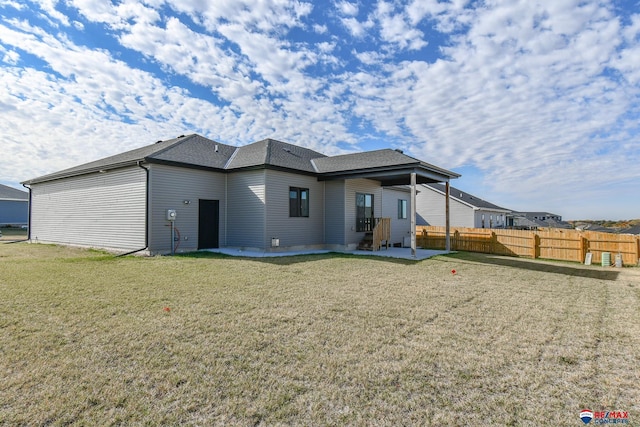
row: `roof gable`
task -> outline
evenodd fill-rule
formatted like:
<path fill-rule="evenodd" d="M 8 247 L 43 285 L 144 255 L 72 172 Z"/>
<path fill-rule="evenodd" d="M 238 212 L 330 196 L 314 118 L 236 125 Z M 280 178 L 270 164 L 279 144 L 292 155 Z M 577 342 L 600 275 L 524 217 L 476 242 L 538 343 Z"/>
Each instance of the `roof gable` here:
<path fill-rule="evenodd" d="M 189 137 L 183 136 L 165 141 L 159 141 L 154 144 L 149 145 L 87 163 L 66 169 L 46 175 L 23 182 L 29 184 L 94 172 L 106 169 L 111 169 L 122 166 L 135 164 L 138 161 L 142 161 L 147 157 L 162 151 L 189 138 Z"/>
<path fill-rule="evenodd" d="M 28 192 L 24 191 L 0 184 L 0 200 L 21 200 L 28 201 Z"/>
<path fill-rule="evenodd" d="M 239 147 L 236 154 L 227 166 L 227 169 L 235 169 L 260 166 L 264 165 L 291 169 L 308 172 L 316 172 L 310 160 L 314 159 L 327 157 L 325 155 L 309 149 L 280 141 L 272 139 L 266 139 L 245 146 Z"/>
<path fill-rule="evenodd" d="M 506 212 L 510 212 L 510 210 L 494 204 L 475 196 L 453 187 L 450 187 L 449 193 L 451 198 L 462 202 L 470 206 L 480 209 L 493 210 L 497 210 Z M 446 189 L 443 184 L 425 184 L 425 186 L 444 194 Z"/>
<path fill-rule="evenodd" d="M 412 164 L 412 163 L 419 164 L 419 161 L 403 154 L 398 151 L 390 149 L 382 149 L 373 151 L 354 153 L 323 158 L 314 160 L 314 162 L 319 172 L 337 172 L 393 166 Z"/>
<path fill-rule="evenodd" d="M 184 164 L 209 168 L 223 169 L 238 147 L 222 144 L 199 135 L 194 134 L 183 138 L 176 143 L 171 144 L 146 156 L 145 160 L 152 162 L 166 162 Z"/>

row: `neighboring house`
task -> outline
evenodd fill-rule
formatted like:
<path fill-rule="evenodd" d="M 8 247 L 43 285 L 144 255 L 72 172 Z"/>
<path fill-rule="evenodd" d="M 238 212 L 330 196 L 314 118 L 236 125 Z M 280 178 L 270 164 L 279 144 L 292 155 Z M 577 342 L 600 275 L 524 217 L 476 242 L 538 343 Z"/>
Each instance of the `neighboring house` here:
<path fill-rule="evenodd" d="M 562 220 L 562 216 L 547 212 L 516 212 L 514 211 L 509 214 L 507 218 L 507 225 L 509 228 L 524 229 L 535 229 L 543 227 L 548 228 L 555 228 L 570 229 L 574 228 L 571 224 Z"/>
<path fill-rule="evenodd" d="M 606 227 L 599 224 L 593 223 L 584 223 L 576 223 L 574 228 L 579 231 L 591 231 L 595 232 L 614 233 L 622 233 L 622 231 L 618 228 Z M 629 234 L 629 233 L 624 232 L 624 233 Z"/>
<path fill-rule="evenodd" d="M 620 233 L 623 234 L 629 234 L 640 235 L 640 223 L 639 225 L 635 225 L 626 229 L 621 230 Z"/>
<path fill-rule="evenodd" d="M 24 191 L 0 184 L 0 226 L 10 225 L 15 226 L 25 225 L 28 223 L 29 199 L 28 192 Z"/>
<path fill-rule="evenodd" d="M 30 187 L 31 199 L 29 240 L 34 241 L 78 245 L 134 252 L 159 253 L 178 252 L 220 247 L 268 251 L 317 248 L 328 249 L 354 249 L 376 220 L 387 213 L 390 206 L 401 206 L 397 199 L 410 200 L 410 193 L 391 187 L 409 185 L 413 176 L 418 184 L 448 181 L 460 175 L 410 157 L 397 150 L 387 149 L 329 157 L 309 149 L 270 139 L 239 147 L 222 144 L 194 134 L 169 140 L 23 182 Z M 394 225 L 403 230 L 392 230 L 392 237 L 410 233 L 410 222 L 395 217 Z M 172 236 L 172 222 L 176 230 Z"/>
<path fill-rule="evenodd" d="M 449 208 L 450 212 L 450 227 L 485 228 L 505 228 L 506 215 L 511 211 L 484 200 L 451 186 L 449 190 L 450 198 Z M 446 192 L 445 185 L 431 183 L 419 186 L 420 192 L 416 198 L 416 207 L 419 225 L 445 226 L 446 221 L 445 212 L 445 196 Z"/>

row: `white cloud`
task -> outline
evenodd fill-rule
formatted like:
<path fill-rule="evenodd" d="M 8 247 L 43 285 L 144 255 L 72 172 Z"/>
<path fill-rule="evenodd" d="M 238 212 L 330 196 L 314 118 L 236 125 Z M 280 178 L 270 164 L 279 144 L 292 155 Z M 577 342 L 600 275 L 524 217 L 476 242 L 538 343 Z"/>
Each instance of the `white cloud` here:
<path fill-rule="evenodd" d="M 361 22 L 356 19 L 357 18 L 350 17 L 346 18 L 341 18 L 340 21 L 344 27 L 348 30 L 351 35 L 356 38 L 362 38 L 366 35 L 368 30 L 373 27 L 373 22 L 369 21 Z"/>
<path fill-rule="evenodd" d="M 381 65 L 388 56 L 379 52 L 375 51 L 359 52 L 353 50 L 353 55 L 361 62 L 366 65 Z"/>
<path fill-rule="evenodd" d="M 3 59 L 1 60 L 6 63 L 11 65 L 15 65 L 19 62 L 20 57 L 19 53 L 14 50 L 7 50 L 3 49 L 0 45 L 0 52 L 4 53 Z"/>
<path fill-rule="evenodd" d="M 357 16 L 359 11 L 359 7 L 357 3 L 353 3 L 346 1 L 340 1 L 335 3 L 335 6 L 339 13 L 344 16 L 348 16 L 353 17 Z"/>
<path fill-rule="evenodd" d="M 312 26 L 314 32 L 318 34 L 327 34 L 328 32 L 329 31 L 327 26 L 326 25 L 314 24 L 313 27 Z"/>
<path fill-rule="evenodd" d="M 386 42 L 395 44 L 402 49 L 419 50 L 428 44 L 423 39 L 424 35 L 421 31 L 410 25 L 404 13 L 395 13 L 394 8 L 391 3 L 380 0 L 377 5 L 376 11 L 374 15 L 380 26 L 380 37 Z"/>
<path fill-rule="evenodd" d="M 23 10 L 27 8 L 27 5 L 21 2 L 10 0 L 0 0 L 0 7 L 10 7 L 17 10 Z"/>
<path fill-rule="evenodd" d="M 640 141 L 637 117 L 640 113 L 639 14 L 621 18 L 607 1 L 517 2 L 498 0 L 483 2 L 434 0 L 378 1 L 374 3 L 335 1 L 328 12 L 307 2 L 291 0 L 238 1 L 162 0 L 107 2 L 95 0 L 69 0 L 65 6 L 78 9 L 80 16 L 61 16 L 55 0 L 44 0 L 36 7 L 52 23 L 7 19 L 0 23 L 0 111 L 5 119 L 0 128 L 15 159 L 0 159 L 1 179 L 21 180 L 182 133 L 198 132 L 223 142 L 242 144 L 268 137 L 299 143 L 329 154 L 341 151 L 338 147 L 371 139 L 381 145 L 400 147 L 422 159 L 447 168 L 468 167 L 482 170 L 482 186 L 485 198 L 500 204 L 491 194 L 516 202 L 521 193 L 536 202 L 550 201 L 559 204 L 585 185 L 597 193 L 617 183 L 628 193 L 640 190 Z M 104 24 L 108 42 L 119 42 L 125 53 L 147 63 L 144 71 L 116 59 L 120 53 L 91 49 L 74 40 L 70 23 L 79 30 L 90 24 Z M 32 55 L 47 65 L 38 69 L 24 66 Z M 436 59 L 425 56 L 439 47 L 443 55 Z M 2 1 L 5 8 L 20 8 L 21 4 Z M 463 177 L 457 185 L 470 190 Z M 598 174 L 607 168 L 616 174 Z M 347 29 L 347 37 L 336 24 Z"/>
<path fill-rule="evenodd" d="M 55 21 L 59 22 L 65 26 L 70 26 L 68 17 L 57 10 L 56 7 L 59 0 L 35 0 L 35 1 L 43 12 L 49 17 L 54 19 Z"/>
<path fill-rule="evenodd" d="M 405 141 L 405 148 L 419 157 L 452 167 L 474 164 L 485 172 L 485 185 L 492 189 L 508 188 L 517 182 L 517 189 L 538 199 L 554 197 L 559 200 L 572 188 L 579 187 L 587 176 L 598 170 L 618 170 L 616 174 L 598 177 L 599 185 L 611 185 L 621 178 L 627 182 L 640 178 L 640 172 L 634 165 L 638 160 L 638 149 L 618 156 L 617 147 L 630 137 L 638 141 L 636 123 L 636 132 L 616 133 L 609 131 L 621 126 L 620 118 L 636 105 L 640 91 L 637 85 L 637 67 L 631 66 L 631 59 L 638 52 L 635 46 L 618 53 L 621 31 L 619 21 L 605 8 L 586 7 L 577 13 L 581 26 L 569 25 L 574 9 L 543 10 L 532 4 L 524 8 L 511 5 L 478 10 L 468 34 L 460 36 L 457 43 L 447 50 L 449 61 L 440 60 L 431 65 L 418 61 L 389 65 L 375 77 L 362 74 L 350 77 L 350 91 L 354 93 L 355 113 L 371 122 L 379 132 L 400 137 Z M 606 67 L 616 66 L 632 85 L 622 84 L 605 73 Z M 546 16 L 553 25 L 532 26 L 537 16 Z M 365 55 L 359 54 L 360 59 L 374 63 Z M 388 7 L 378 14 L 390 13 Z M 549 30 L 555 26 L 559 32 Z"/>

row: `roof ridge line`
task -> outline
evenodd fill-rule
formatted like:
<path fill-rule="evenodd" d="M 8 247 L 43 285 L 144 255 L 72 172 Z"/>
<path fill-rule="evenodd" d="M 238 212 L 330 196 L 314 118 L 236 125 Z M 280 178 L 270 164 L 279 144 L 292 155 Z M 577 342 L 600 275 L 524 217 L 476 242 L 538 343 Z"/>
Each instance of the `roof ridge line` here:
<path fill-rule="evenodd" d="M 320 173 L 319 169 L 318 168 L 315 163 L 315 159 L 313 158 L 309 160 L 311 161 L 310 162 L 313 168 L 316 173 Z"/>
<path fill-rule="evenodd" d="M 144 157 L 143 160 L 147 160 L 146 159 L 156 155 L 161 154 L 165 152 L 171 148 L 197 136 L 197 134 L 190 134 L 190 135 L 179 137 L 181 136 L 174 138 L 177 140 L 174 142 L 169 144 L 168 146 L 158 150 L 149 155 Z"/>
<path fill-rule="evenodd" d="M 271 146 L 272 140 L 271 138 L 267 138 L 266 140 L 265 149 L 266 150 L 265 157 L 265 165 L 266 165 L 270 164 L 271 154 Z"/>
<path fill-rule="evenodd" d="M 229 166 L 236 156 L 240 149 L 240 147 L 235 147 L 235 149 L 234 151 L 227 161 L 223 167 L 223 170 L 227 170 Z"/>

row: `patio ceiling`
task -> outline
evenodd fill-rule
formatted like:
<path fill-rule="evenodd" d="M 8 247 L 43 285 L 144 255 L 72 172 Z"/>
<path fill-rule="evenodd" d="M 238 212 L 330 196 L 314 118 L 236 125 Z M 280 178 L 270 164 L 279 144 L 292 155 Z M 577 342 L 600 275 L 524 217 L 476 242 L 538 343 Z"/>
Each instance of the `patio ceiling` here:
<path fill-rule="evenodd" d="M 356 179 L 360 178 L 380 181 L 382 186 L 411 185 L 411 173 L 416 173 L 416 184 L 421 184 L 446 182 L 453 178 L 459 177 L 460 175 L 447 171 L 427 168 L 420 166 L 413 166 L 407 167 L 398 166 L 392 167 L 385 167 L 357 170 L 326 173 L 320 176 L 318 180 L 333 180 Z"/>

